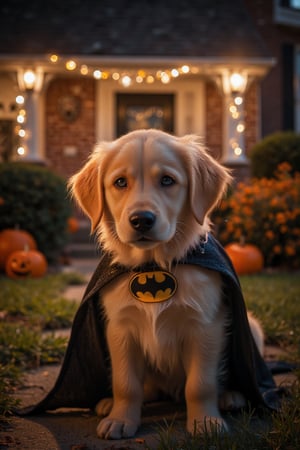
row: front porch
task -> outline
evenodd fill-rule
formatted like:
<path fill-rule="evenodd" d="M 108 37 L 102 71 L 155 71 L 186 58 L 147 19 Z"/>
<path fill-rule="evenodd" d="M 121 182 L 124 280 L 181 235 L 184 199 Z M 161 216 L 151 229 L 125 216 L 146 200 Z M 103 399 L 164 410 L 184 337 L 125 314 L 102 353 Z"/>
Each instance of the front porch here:
<path fill-rule="evenodd" d="M 5 70 L 0 72 L 0 93 L 2 109 L 0 123 L 4 141 L 11 146 L 9 150 L 2 149 L 2 159 L 32 161 L 46 164 L 61 175 L 68 177 L 78 170 L 87 158 L 96 142 L 103 140 L 112 140 L 120 135 L 137 128 L 158 128 L 177 135 L 198 134 L 215 157 L 230 167 L 234 167 L 234 173 L 238 179 L 248 175 L 247 154 L 260 137 L 259 83 L 271 66 L 271 60 L 249 61 L 225 61 L 200 59 L 164 60 L 133 59 L 112 61 L 80 58 L 66 59 L 52 54 L 47 61 L 39 59 L 30 64 L 27 59 L 6 62 Z"/>

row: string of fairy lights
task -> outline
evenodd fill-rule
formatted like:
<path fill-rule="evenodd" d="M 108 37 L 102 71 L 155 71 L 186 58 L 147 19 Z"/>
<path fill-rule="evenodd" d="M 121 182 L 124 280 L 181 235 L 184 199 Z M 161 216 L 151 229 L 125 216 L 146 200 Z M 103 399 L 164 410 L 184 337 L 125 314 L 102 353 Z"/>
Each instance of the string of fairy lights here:
<path fill-rule="evenodd" d="M 58 66 L 69 72 L 83 76 L 87 76 L 92 77 L 97 80 L 111 80 L 122 85 L 125 89 L 135 84 L 145 84 L 150 85 L 156 82 L 159 82 L 165 85 L 169 83 L 174 79 L 189 74 L 193 75 L 199 73 L 199 68 L 194 67 L 184 64 L 180 66 L 161 69 L 158 70 L 141 68 L 137 69 L 127 69 L 101 68 L 94 65 L 82 64 L 74 59 L 65 59 L 56 54 L 49 55 L 49 64 Z M 241 137 L 245 130 L 245 124 L 243 114 L 243 96 L 238 94 L 232 95 L 228 104 L 228 111 L 234 124 L 234 134 L 229 137 L 229 144 L 235 157 L 239 157 L 244 153 L 241 144 Z M 16 119 L 15 134 L 17 138 L 17 155 L 21 157 L 27 154 L 27 147 L 26 143 L 29 137 L 30 130 L 26 129 L 27 112 L 26 109 L 26 93 L 16 96 L 17 115 Z M 23 74 L 22 80 L 24 87 L 30 90 L 34 89 L 37 79 L 37 73 L 32 70 L 26 70 Z M 238 85 L 244 82 L 243 77 L 237 73 L 231 75 L 229 82 Z"/>
<path fill-rule="evenodd" d="M 143 83 L 152 84 L 156 81 L 159 81 L 164 84 L 170 83 L 174 78 L 191 73 L 197 73 L 198 69 L 185 64 L 179 67 L 175 67 L 164 69 L 160 69 L 155 71 L 142 68 L 135 70 L 104 69 L 84 64 L 79 64 L 73 59 L 69 59 L 64 62 L 65 69 L 70 72 L 77 72 L 84 76 L 91 76 L 98 80 L 106 80 L 110 79 L 119 83 L 124 87 L 129 87 L 134 83 L 141 84 Z M 50 62 L 54 64 L 58 64 L 61 58 L 57 54 L 52 54 L 49 58 Z"/>
<path fill-rule="evenodd" d="M 228 105 L 228 110 L 234 124 L 233 128 L 234 132 L 231 137 L 230 135 L 229 144 L 233 153 L 235 157 L 241 157 L 243 153 L 243 149 L 241 144 L 242 136 L 245 130 L 244 112 L 243 103 L 244 100 L 242 96 L 238 95 L 231 99 Z"/>
<path fill-rule="evenodd" d="M 26 153 L 26 141 L 28 137 L 28 130 L 26 130 L 26 119 L 27 113 L 25 107 L 25 96 L 20 94 L 16 97 L 17 113 L 15 129 L 15 134 L 17 138 L 17 147 L 16 151 L 18 156 L 23 157 Z"/>
<path fill-rule="evenodd" d="M 60 64 L 67 72 L 77 73 L 82 76 L 90 76 L 97 80 L 111 80 L 120 84 L 125 88 L 129 87 L 135 83 L 140 84 L 144 83 L 150 85 L 156 82 L 160 82 L 163 84 L 168 84 L 174 79 L 184 75 L 197 73 L 198 69 L 185 64 L 178 67 L 173 67 L 165 69 L 155 70 L 140 68 L 136 70 L 120 69 L 109 69 L 97 67 L 90 65 L 78 63 L 75 59 L 64 59 L 56 54 L 51 54 L 49 58 L 50 63 L 54 65 Z M 21 94 L 16 97 L 17 113 L 15 132 L 17 139 L 17 155 L 21 157 L 25 155 L 27 151 L 26 144 L 28 137 L 29 130 L 26 129 L 26 120 L 27 116 L 26 105 L 26 95 Z M 28 89 L 33 89 L 36 79 L 36 73 L 32 70 L 28 70 L 23 73 L 23 78 L 24 87 Z"/>

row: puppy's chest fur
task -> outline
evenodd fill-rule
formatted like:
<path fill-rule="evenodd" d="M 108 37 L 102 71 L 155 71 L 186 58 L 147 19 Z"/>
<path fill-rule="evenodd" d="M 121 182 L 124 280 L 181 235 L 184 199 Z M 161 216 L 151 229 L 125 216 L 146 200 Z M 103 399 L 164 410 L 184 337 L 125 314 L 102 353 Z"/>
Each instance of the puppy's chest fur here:
<path fill-rule="evenodd" d="M 181 370 L 182 362 L 182 351 L 191 340 L 196 339 L 203 346 L 202 351 L 210 351 L 206 346 L 206 337 L 208 329 L 211 336 L 213 328 L 217 326 L 216 337 L 220 338 L 220 327 L 224 329 L 225 319 L 225 308 L 221 300 L 221 278 L 218 273 L 200 268 L 192 265 L 178 265 L 171 271 L 178 283 L 177 291 L 170 299 L 157 303 L 144 303 L 136 299 L 130 292 L 129 285 L 132 274 L 123 275 L 103 289 L 102 298 L 102 303 L 109 326 L 113 328 L 116 335 L 125 336 L 120 346 L 120 352 L 127 351 L 130 342 L 135 342 L 149 367 L 164 374 Z"/>

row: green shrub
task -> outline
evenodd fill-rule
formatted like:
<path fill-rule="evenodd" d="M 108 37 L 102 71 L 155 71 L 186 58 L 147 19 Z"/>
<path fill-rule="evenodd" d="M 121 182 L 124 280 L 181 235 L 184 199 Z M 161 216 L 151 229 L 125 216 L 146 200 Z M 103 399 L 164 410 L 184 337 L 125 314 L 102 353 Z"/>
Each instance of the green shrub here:
<path fill-rule="evenodd" d="M 260 178 L 264 177 L 271 178 L 275 175 L 278 165 L 284 162 L 288 162 L 292 168 L 292 173 L 300 172 L 300 135 L 292 132 L 278 132 L 264 138 L 254 146 L 253 146 L 249 155 L 251 167 L 251 172 L 253 177 Z"/>
<path fill-rule="evenodd" d="M 66 185 L 65 181 L 60 177 L 47 168 L 31 164 L 23 163 L 17 163 L 6 163 L 0 164 L 0 230 L 7 228 L 13 228 L 18 227 L 31 233 L 36 240 L 39 250 L 44 253 L 48 261 L 52 262 L 56 260 L 68 240 L 67 220 L 71 213 L 71 206 L 67 196 Z"/>

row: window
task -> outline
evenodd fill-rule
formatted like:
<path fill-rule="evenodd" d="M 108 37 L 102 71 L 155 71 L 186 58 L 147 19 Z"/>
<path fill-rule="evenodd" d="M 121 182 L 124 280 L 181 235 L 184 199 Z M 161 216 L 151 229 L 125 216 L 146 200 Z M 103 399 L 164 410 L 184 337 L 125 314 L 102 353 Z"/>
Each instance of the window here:
<path fill-rule="evenodd" d="M 300 0 L 274 0 L 274 22 L 278 24 L 300 27 Z"/>
<path fill-rule="evenodd" d="M 291 8 L 300 9 L 300 0 L 290 0 L 290 6 Z"/>

